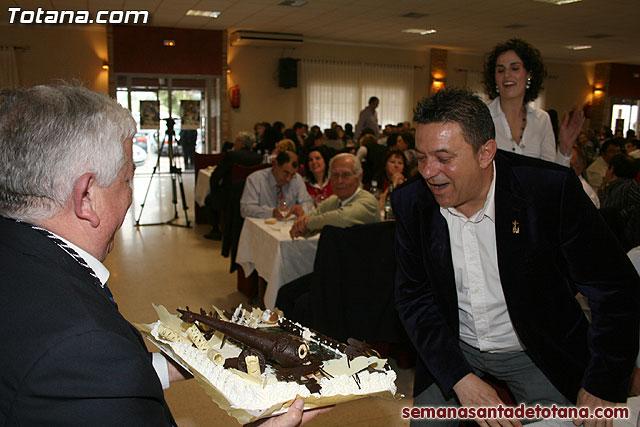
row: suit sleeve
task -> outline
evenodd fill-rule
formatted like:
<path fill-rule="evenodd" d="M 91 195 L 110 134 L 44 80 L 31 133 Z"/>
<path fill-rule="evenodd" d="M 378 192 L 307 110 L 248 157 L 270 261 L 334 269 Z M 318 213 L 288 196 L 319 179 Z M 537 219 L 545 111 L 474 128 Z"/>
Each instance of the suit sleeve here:
<path fill-rule="evenodd" d="M 408 217 L 408 200 L 402 200 L 398 195 L 399 191 L 392 193 L 393 209 L 396 214 L 396 278 L 395 297 L 397 311 L 410 339 L 428 370 L 446 393 L 451 392 L 452 388 L 462 377 L 474 371 L 462 353 L 457 335 L 447 324 L 425 267 L 426 254 L 423 253 L 419 238 L 420 234 L 419 226 Z"/>
<path fill-rule="evenodd" d="M 61 425 L 86 425 L 155 426 L 170 425 L 170 416 L 166 408 L 160 384 L 149 359 L 139 346 L 117 334 L 103 331 L 93 331 L 69 337 L 45 353 L 31 370 L 22 387 L 23 393 L 16 399 L 28 401 L 24 406 L 18 406 L 16 415 L 17 421 L 24 420 L 25 425 L 46 425 L 52 420 Z"/>
<path fill-rule="evenodd" d="M 593 395 L 609 401 L 624 402 L 626 398 L 630 375 L 638 349 L 640 305 L 640 280 L 633 266 L 622 248 L 584 192 L 576 176 L 570 171 L 563 188 L 561 222 L 561 249 L 568 267 L 568 273 L 580 292 L 587 297 L 592 315 L 592 321 L 589 327 L 587 341 L 590 354 L 590 360 L 580 385 Z M 598 251 L 599 259 L 592 261 L 593 251 Z"/>
<path fill-rule="evenodd" d="M 307 226 L 310 232 L 321 230 L 324 226 L 329 225 L 344 228 L 356 225 L 377 222 L 379 221 L 379 214 L 378 205 L 376 199 L 372 197 L 368 198 L 361 197 L 355 202 L 340 208 L 327 211 L 321 210 L 322 204 L 310 215 Z"/>
<path fill-rule="evenodd" d="M 212 190 L 222 184 L 222 181 L 225 176 L 227 172 L 232 166 L 232 161 L 228 158 L 230 153 L 227 153 L 220 163 L 216 168 L 212 174 L 210 178 L 210 186 Z"/>

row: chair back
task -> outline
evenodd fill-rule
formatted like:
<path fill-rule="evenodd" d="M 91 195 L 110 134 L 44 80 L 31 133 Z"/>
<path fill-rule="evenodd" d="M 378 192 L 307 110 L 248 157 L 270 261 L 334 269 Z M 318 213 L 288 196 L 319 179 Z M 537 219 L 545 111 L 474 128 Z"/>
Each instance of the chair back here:
<path fill-rule="evenodd" d="M 395 220 L 377 223 L 353 226 L 348 228 L 324 227 L 321 233 L 315 260 L 311 296 L 313 302 L 311 327 L 339 341 L 345 342 L 350 337 L 369 342 L 381 342 L 398 343 L 403 341 L 404 333 L 394 305 L 395 257 L 394 250 Z"/>
<path fill-rule="evenodd" d="M 213 166 L 217 165 L 221 162 L 224 157 L 225 153 L 211 154 L 206 154 L 194 153 L 194 163 L 195 175 L 197 176 L 198 171 L 205 168 L 209 166 Z"/>
<path fill-rule="evenodd" d="M 246 179 L 250 174 L 256 171 L 266 168 L 271 167 L 271 163 L 263 163 L 258 165 L 252 166 L 245 166 L 235 163 L 234 163 L 232 167 L 232 183 L 242 180 Z"/>

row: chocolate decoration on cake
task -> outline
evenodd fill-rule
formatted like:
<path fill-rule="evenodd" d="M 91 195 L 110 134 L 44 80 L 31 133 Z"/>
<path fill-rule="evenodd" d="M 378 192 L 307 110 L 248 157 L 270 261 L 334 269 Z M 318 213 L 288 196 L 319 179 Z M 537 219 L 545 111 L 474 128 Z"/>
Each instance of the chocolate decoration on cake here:
<path fill-rule="evenodd" d="M 238 364 L 239 366 L 239 359 L 236 357 L 232 358 L 227 358 L 225 359 L 224 368 L 227 369 L 233 368 L 234 369 L 240 370 Z"/>
<path fill-rule="evenodd" d="M 207 315 L 194 313 L 188 310 L 184 310 L 178 309 L 182 320 L 189 323 L 193 323 L 196 321 L 209 326 L 248 346 L 259 350 L 263 353 L 265 358 L 272 360 L 284 367 L 293 367 L 302 365 L 309 362 L 309 349 L 306 343 L 299 338 L 289 334 L 275 334 L 220 320 Z"/>
<path fill-rule="evenodd" d="M 380 358 L 379 353 L 365 342 L 360 341 L 353 338 L 348 338 L 347 341 L 348 344 L 345 353 L 351 361 L 358 356 L 362 356 L 369 357 L 374 356 Z"/>
<path fill-rule="evenodd" d="M 245 348 L 238 357 L 238 369 L 244 372 L 249 373 L 249 371 L 247 367 L 247 363 L 246 358 L 250 356 L 258 357 L 257 358 L 259 362 L 260 369 L 260 373 L 263 373 L 265 370 L 266 364 L 264 355 L 258 350 L 254 348 Z"/>
<path fill-rule="evenodd" d="M 302 337 L 305 331 L 307 331 L 311 334 L 310 340 L 322 345 L 338 351 L 344 353 L 347 346 L 313 329 L 304 327 L 286 318 L 281 318 L 278 323 L 281 328 L 297 336 Z"/>

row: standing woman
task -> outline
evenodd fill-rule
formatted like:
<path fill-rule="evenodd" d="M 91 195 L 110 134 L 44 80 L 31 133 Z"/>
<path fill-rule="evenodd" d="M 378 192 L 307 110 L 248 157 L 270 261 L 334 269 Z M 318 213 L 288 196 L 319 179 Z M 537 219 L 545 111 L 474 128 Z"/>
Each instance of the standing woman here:
<path fill-rule="evenodd" d="M 571 158 L 573 143 L 576 139 L 584 121 L 584 115 L 581 109 L 576 109 L 570 114 L 566 115 L 559 129 L 557 149 L 553 130 L 549 116 L 545 111 L 536 108 L 530 103 L 536 99 L 543 86 L 543 81 L 546 72 L 539 50 L 521 39 L 511 39 L 504 43 L 497 45 L 489 55 L 484 68 L 484 85 L 486 93 L 492 101 L 489 106 L 496 130 L 496 140 L 498 148 L 527 156 L 539 158 L 568 166 Z"/>

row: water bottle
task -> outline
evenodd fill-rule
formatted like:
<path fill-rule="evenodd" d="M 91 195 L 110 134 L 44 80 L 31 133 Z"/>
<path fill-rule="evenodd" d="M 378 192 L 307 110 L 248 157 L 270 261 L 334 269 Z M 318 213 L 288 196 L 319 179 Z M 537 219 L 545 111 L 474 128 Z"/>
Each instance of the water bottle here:
<path fill-rule="evenodd" d="M 392 210 L 391 199 L 391 194 L 393 190 L 393 186 L 391 183 L 389 186 L 389 190 L 387 193 L 384 204 L 384 218 L 385 220 L 389 220 L 394 219 L 394 215 Z"/>
<path fill-rule="evenodd" d="M 378 191 L 377 182 L 376 180 L 372 180 L 371 182 L 370 189 L 369 188 L 370 193 L 374 195 L 374 197 L 378 198 Z"/>

